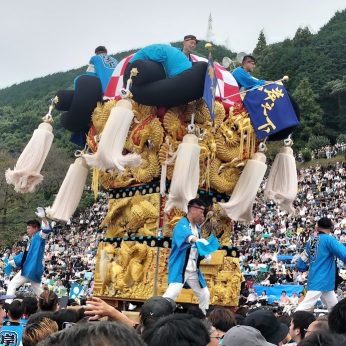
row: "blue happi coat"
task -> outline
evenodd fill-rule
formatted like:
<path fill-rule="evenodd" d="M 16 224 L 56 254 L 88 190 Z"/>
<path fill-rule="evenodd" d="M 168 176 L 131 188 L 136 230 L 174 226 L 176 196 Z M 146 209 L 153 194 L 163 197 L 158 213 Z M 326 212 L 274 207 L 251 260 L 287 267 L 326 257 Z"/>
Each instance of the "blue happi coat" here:
<path fill-rule="evenodd" d="M 265 84 L 265 80 L 258 79 L 253 76 L 242 67 L 237 67 L 232 73 L 233 76 L 241 88 L 249 89 L 260 86 Z"/>
<path fill-rule="evenodd" d="M 44 269 L 43 259 L 44 255 L 45 245 L 47 234 L 51 232 L 52 230 L 49 225 L 43 228 L 32 236 L 31 240 L 24 263 L 21 263 L 23 258 L 24 253 L 22 252 L 16 256 L 15 255 L 14 261 L 17 266 L 21 266 L 21 275 L 37 283 L 41 283 L 41 279 Z"/>
<path fill-rule="evenodd" d="M 194 235 L 191 229 L 189 221 L 187 217 L 183 217 L 177 224 L 173 229 L 172 244 L 171 252 L 169 257 L 168 264 L 168 284 L 173 283 L 185 283 L 185 272 L 189 257 L 191 248 L 196 245 L 188 243 L 188 238 Z M 202 272 L 198 269 L 199 282 L 202 288 L 207 286 L 204 276 Z M 200 238 L 201 231 L 199 226 L 197 226 L 198 232 Z M 197 262 L 197 268 L 199 267 L 199 259 Z"/>
<path fill-rule="evenodd" d="M 318 234 L 318 235 L 311 237 L 306 246 L 305 251 L 305 258 L 300 258 L 297 263 L 297 268 L 301 270 L 306 270 L 309 265 L 309 271 L 307 287 L 308 290 L 325 291 L 331 291 L 335 289 L 336 271 L 336 264 L 335 257 L 346 263 L 346 247 L 331 235 L 323 233 Z"/>
<path fill-rule="evenodd" d="M 150 60 L 158 62 L 162 64 L 165 70 L 167 77 L 173 77 L 192 67 L 192 63 L 183 52 L 179 49 L 172 46 L 168 44 L 152 44 L 141 49 L 131 58 L 130 63 L 131 63 L 139 59 L 146 60 Z"/>
<path fill-rule="evenodd" d="M 96 75 L 101 80 L 102 88 L 102 89 L 104 93 L 108 85 L 110 79 L 116 66 L 117 66 L 118 62 L 116 59 L 109 55 L 105 54 L 97 54 L 99 55 L 95 55 L 90 59 L 89 64 L 89 66 L 87 70 L 87 74 L 92 75 Z"/>

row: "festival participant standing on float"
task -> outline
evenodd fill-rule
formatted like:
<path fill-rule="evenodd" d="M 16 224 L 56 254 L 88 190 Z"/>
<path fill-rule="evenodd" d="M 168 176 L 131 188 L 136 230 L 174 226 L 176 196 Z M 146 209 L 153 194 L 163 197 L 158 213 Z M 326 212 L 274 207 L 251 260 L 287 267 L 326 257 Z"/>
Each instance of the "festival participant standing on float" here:
<path fill-rule="evenodd" d="M 267 83 L 271 83 L 272 82 L 263 80 L 253 77 L 251 73 L 254 71 L 256 64 L 256 60 L 253 56 L 249 55 L 244 56 L 244 57 L 242 61 L 242 65 L 241 66 L 236 68 L 232 73 L 233 76 L 236 80 L 240 88 L 249 89 L 253 88 L 258 87 Z"/>
<path fill-rule="evenodd" d="M 190 61 L 192 61 L 190 54 L 192 54 L 194 51 L 199 41 L 197 40 L 196 36 L 192 35 L 186 35 L 184 38 L 182 52 L 187 56 Z"/>
<path fill-rule="evenodd" d="M 91 57 L 87 70 L 87 74 L 92 75 L 96 75 L 101 81 L 103 93 L 106 89 L 114 70 L 118 63 L 116 59 L 111 56 L 107 54 L 107 49 L 103 46 L 98 46 L 95 50 L 95 55 Z"/>
<path fill-rule="evenodd" d="M 205 313 L 209 306 L 210 294 L 204 277 L 202 273 L 199 269 L 199 265 L 201 258 L 199 255 L 195 244 L 198 242 L 208 245 L 208 240 L 201 238 L 201 231 L 200 226 L 203 222 L 205 218 L 204 214 L 206 209 L 204 202 L 199 199 L 191 199 L 188 204 L 188 211 L 186 216 L 181 219 L 173 229 L 172 246 L 168 264 L 168 287 L 163 297 L 171 299 L 175 301 L 180 293 L 185 283 L 187 283 L 197 296 L 199 300 L 199 308 Z"/>
<path fill-rule="evenodd" d="M 36 214 L 41 219 L 41 223 L 37 220 L 31 220 L 27 222 L 27 233 L 30 239 L 24 252 L 22 252 L 9 261 L 9 264 L 14 268 L 20 268 L 17 274 L 13 277 L 8 286 L 7 295 L 14 295 L 17 289 L 25 283 L 30 282 L 35 293 L 38 297 L 43 291 L 41 284 L 41 278 L 44 270 L 43 259 L 45 247 L 45 243 L 49 233 L 53 231 L 46 216 L 44 208 L 38 206 Z M 11 300 L 7 301 L 11 303 Z"/>
<path fill-rule="evenodd" d="M 322 302 L 327 305 L 329 311 L 338 301 L 335 293 L 337 266 L 335 257 L 346 263 L 346 247 L 332 236 L 333 224 L 330 218 L 324 217 L 317 222 L 316 232 L 308 241 L 304 252 L 301 254 L 297 264 L 299 270 L 306 270 L 309 265 L 309 271 L 306 295 L 304 299 L 298 306 L 296 311 L 303 310 L 309 311 L 313 309 L 318 299 L 321 298 Z"/>

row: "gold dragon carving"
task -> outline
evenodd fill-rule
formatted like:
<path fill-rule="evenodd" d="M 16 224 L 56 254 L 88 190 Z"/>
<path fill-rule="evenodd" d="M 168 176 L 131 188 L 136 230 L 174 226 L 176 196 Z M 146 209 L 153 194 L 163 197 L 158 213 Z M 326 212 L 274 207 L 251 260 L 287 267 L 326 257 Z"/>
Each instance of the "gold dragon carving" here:
<path fill-rule="evenodd" d="M 127 234 L 135 234 L 149 236 L 156 235 L 160 213 L 160 194 L 148 194 L 144 196 L 138 195 L 117 199 L 113 199 L 109 200 L 109 206 L 107 214 L 100 226 L 101 229 L 107 227 L 107 237 L 121 237 Z"/>

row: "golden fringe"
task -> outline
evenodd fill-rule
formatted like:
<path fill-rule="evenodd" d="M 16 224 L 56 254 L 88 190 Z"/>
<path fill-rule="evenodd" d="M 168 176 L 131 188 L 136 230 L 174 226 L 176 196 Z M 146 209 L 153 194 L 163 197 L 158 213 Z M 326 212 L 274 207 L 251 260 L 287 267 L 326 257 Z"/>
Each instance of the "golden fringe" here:
<path fill-rule="evenodd" d="M 98 195 L 99 189 L 99 180 L 100 170 L 94 167 L 92 171 L 92 181 L 91 188 L 94 194 L 94 199 L 96 200 Z"/>

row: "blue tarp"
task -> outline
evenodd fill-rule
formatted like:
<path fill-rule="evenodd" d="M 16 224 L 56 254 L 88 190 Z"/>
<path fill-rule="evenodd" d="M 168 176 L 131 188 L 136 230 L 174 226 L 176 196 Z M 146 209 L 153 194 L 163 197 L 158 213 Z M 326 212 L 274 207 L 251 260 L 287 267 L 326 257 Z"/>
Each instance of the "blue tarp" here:
<path fill-rule="evenodd" d="M 267 294 L 269 304 L 271 304 L 275 301 L 279 301 L 282 291 L 286 291 L 288 296 L 291 297 L 294 290 L 299 296 L 299 293 L 303 291 L 304 287 L 303 285 L 276 285 L 270 286 L 258 285 L 254 285 L 253 287 L 256 291 L 257 295 L 260 296 L 263 290 L 264 291 L 265 290 Z"/>
<path fill-rule="evenodd" d="M 278 261 L 291 261 L 293 257 L 292 255 L 278 255 L 277 257 Z"/>

